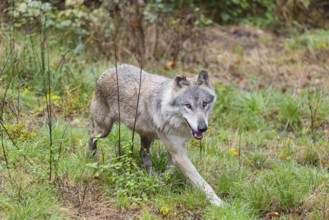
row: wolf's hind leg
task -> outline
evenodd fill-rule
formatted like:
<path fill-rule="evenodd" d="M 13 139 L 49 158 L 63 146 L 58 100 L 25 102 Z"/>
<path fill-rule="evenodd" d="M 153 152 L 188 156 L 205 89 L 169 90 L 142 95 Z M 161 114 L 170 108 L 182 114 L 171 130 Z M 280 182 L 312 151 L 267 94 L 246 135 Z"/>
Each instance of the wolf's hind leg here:
<path fill-rule="evenodd" d="M 97 139 L 99 138 L 103 138 L 107 137 L 110 132 L 112 128 L 113 122 L 113 120 L 109 119 L 105 122 L 107 123 L 98 123 L 95 121 L 93 121 L 93 128 L 87 147 L 87 155 L 90 156 L 94 156 L 96 152 L 97 148 Z"/>
<path fill-rule="evenodd" d="M 152 164 L 149 155 L 150 147 L 153 141 L 146 137 L 142 136 L 141 137 L 141 142 L 140 155 L 142 159 L 144 165 L 147 171 L 148 172 L 152 172 Z"/>

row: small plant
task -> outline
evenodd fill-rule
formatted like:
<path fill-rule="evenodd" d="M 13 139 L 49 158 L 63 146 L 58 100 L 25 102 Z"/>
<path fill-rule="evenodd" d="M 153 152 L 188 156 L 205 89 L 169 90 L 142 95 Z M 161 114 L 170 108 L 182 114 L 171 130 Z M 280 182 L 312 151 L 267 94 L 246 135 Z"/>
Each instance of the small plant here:
<path fill-rule="evenodd" d="M 280 121 L 284 124 L 284 130 L 294 130 L 299 128 L 301 124 L 302 111 L 301 110 L 301 104 L 290 96 L 285 96 L 282 102 L 279 103 L 279 117 Z"/>
<path fill-rule="evenodd" d="M 91 164 L 87 164 L 87 167 L 93 168 L 98 172 L 104 175 L 104 176 L 114 187 L 115 191 L 114 193 L 120 201 L 126 201 L 127 204 L 127 197 L 130 202 L 134 202 L 138 203 L 149 199 L 151 195 L 158 191 L 159 187 L 161 186 L 161 182 L 154 176 L 150 175 L 137 165 L 134 158 L 131 157 L 130 144 L 123 144 L 122 147 L 122 156 L 111 160 L 104 164 L 93 163 Z"/>
<path fill-rule="evenodd" d="M 8 135 L 15 140 L 21 141 L 25 141 L 33 139 L 37 135 L 33 132 L 29 131 L 25 128 L 25 124 L 21 122 L 17 122 L 19 123 L 9 124 L 4 124 L 8 132 Z"/>
<path fill-rule="evenodd" d="M 234 108 L 236 115 L 237 125 L 240 130 L 255 130 L 262 129 L 266 127 L 265 122 L 263 115 L 267 110 L 268 106 L 268 102 L 269 102 L 267 98 L 266 93 L 260 93 L 248 92 L 244 94 L 240 94 L 240 96 L 234 100 L 232 108 Z"/>
<path fill-rule="evenodd" d="M 261 153 L 255 152 L 257 153 L 251 153 L 246 157 L 247 163 L 249 163 L 250 166 L 255 169 L 261 169 L 268 168 L 269 164 L 268 160 L 268 156 L 262 153 Z"/>
<path fill-rule="evenodd" d="M 6 10 L 10 16 L 14 19 L 15 19 L 15 25 L 16 27 L 20 27 L 27 24 L 35 22 L 41 22 L 41 20 L 45 21 L 45 16 L 48 16 L 48 20 L 50 18 L 52 7 L 50 3 L 36 0 L 20 0 L 16 1 L 10 1 L 13 5 Z M 51 24 L 52 23 L 51 19 L 47 21 L 47 25 Z"/>
<path fill-rule="evenodd" d="M 296 159 L 300 164 L 314 166 L 319 166 L 320 164 L 321 158 L 317 150 L 317 149 L 312 146 L 304 146 L 296 155 Z"/>

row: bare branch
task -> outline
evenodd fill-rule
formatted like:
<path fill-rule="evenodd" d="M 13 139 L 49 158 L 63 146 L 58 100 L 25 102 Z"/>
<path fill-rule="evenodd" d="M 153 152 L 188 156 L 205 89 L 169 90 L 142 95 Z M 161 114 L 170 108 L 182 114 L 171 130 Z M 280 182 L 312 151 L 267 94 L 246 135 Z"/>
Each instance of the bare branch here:
<path fill-rule="evenodd" d="M 202 141 L 200 138 L 199 143 L 200 153 L 199 151 L 200 154 L 200 158 L 202 162 L 202 152 L 203 150 Z"/>
<path fill-rule="evenodd" d="M 137 32 L 137 36 L 138 41 L 136 42 L 138 47 L 136 48 L 139 48 L 138 53 L 140 60 L 140 68 L 139 85 L 137 97 L 137 101 L 136 108 L 134 123 L 133 127 L 132 136 L 131 151 L 131 155 L 133 155 L 134 145 L 134 141 L 136 125 L 137 121 L 138 111 L 140 96 L 141 89 L 142 85 L 142 81 L 143 63 L 143 58 L 145 50 L 145 40 L 144 31 L 142 26 L 142 22 L 143 16 L 141 12 L 140 14 L 139 5 L 137 1 L 135 3 L 135 14 L 138 20 L 139 26 L 138 24 Z"/>
<path fill-rule="evenodd" d="M 316 115 L 318 110 L 318 106 L 320 101 L 320 96 L 317 96 L 316 100 L 315 101 L 315 105 L 313 105 L 312 100 L 311 93 L 312 92 L 308 91 L 308 106 L 310 111 L 311 127 L 310 125 L 311 130 L 312 138 L 313 145 L 315 146 L 317 141 L 316 135 L 316 131 L 318 127 L 315 123 L 316 123 Z"/>
<path fill-rule="evenodd" d="M 119 81 L 117 67 L 117 46 L 115 45 L 114 49 L 115 67 L 116 77 L 117 95 L 118 113 L 118 150 L 119 158 L 122 154 L 121 153 L 121 127 L 120 123 L 121 119 L 120 113 L 120 98 Z"/>
<path fill-rule="evenodd" d="M 7 155 L 4 144 L 4 138 L 2 130 L 0 130 L 1 134 L 1 141 L 2 149 L 6 165 L 6 170 L 7 168 L 8 175 L 10 179 L 11 184 L 12 183 L 12 179 L 10 170 L 9 166 L 9 162 L 7 156 Z"/>
<path fill-rule="evenodd" d="M 53 143 L 52 130 L 52 114 L 51 93 L 51 80 L 49 66 L 49 55 L 50 54 L 46 54 L 47 51 L 47 37 L 46 26 L 46 21 L 42 24 L 41 31 L 41 60 L 42 74 L 45 78 L 44 79 L 44 94 L 46 103 L 47 113 L 48 122 L 49 134 L 49 181 L 53 180 L 52 179 L 53 155 L 53 151 L 52 147 Z M 48 58 L 48 66 L 46 70 L 46 60 Z M 48 57 L 46 58 L 46 55 L 48 55 Z M 44 18 L 47 20 L 47 17 Z"/>
<path fill-rule="evenodd" d="M 143 64 L 143 55 L 141 55 L 140 73 L 139 80 L 139 86 L 138 90 L 137 99 L 136 109 L 134 122 L 133 126 L 132 135 L 131 154 L 133 154 L 134 144 L 134 137 L 136 126 L 138 113 L 138 109 L 139 105 L 140 95 L 142 84 L 142 80 Z"/>

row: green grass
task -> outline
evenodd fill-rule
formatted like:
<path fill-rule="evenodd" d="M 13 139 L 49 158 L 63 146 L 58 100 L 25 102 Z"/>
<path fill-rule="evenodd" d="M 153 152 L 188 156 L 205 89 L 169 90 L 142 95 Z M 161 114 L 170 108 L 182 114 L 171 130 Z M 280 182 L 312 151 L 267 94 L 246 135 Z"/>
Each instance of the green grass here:
<path fill-rule="evenodd" d="M 298 35 L 292 38 L 287 42 L 286 47 L 287 49 L 292 50 L 300 48 L 305 48 L 309 50 L 310 52 L 314 53 L 319 51 L 324 50 L 329 47 L 329 38 L 328 40 L 329 31 L 327 30 L 317 30 L 315 31 L 306 31 L 304 34 Z"/>
<path fill-rule="evenodd" d="M 138 153 L 139 137 L 135 137 L 133 158 L 130 158 L 131 132 L 123 126 L 121 133 L 122 145 L 127 153 L 118 161 L 117 156 L 118 127 L 116 125 L 108 138 L 99 141 L 96 159 L 86 158 L 85 151 L 90 126 L 88 108 L 96 77 L 114 62 L 93 61 L 86 55 L 76 55 L 71 51 L 65 52 L 65 62 L 62 62 L 64 46 L 48 50 L 52 93 L 50 98 L 54 112 L 52 130 L 52 148 L 49 147 L 49 132 L 43 86 L 44 77 L 40 65 L 40 56 L 32 56 L 30 39 L 22 38 L 20 44 L 28 48 L 16 56 L 20 62 L 16 62 L 6 53 L 0 55 L 3 60 L 9 60 L 2 77 L 4 88 L 8 87 L 3 117 L 7 133 L 2 127 L 3 142 L 0 155 L 0 219 L 70 219 L 90 203 L 98 208 L 98 200 L 105 202 L 114 210 L 134 212 L 134 216 L 140 219 L 161 219 L 165 218 L 190 219 L 263 219 L 269 211 L 278 211 L 283 219 L 327 219 L 329 203 L 329 153 L 327 126 L 329 119 L 329 100 L 325 90 L 314 92 L 304 90 L 299 93 L 282 93 L 274 88 L 257 90 L 253 89 L 241 91 L 231 84 L 215 85 L 218 99 L 210 120 L 210 128 L 202 142 L 203 150 L 200 155 L 199 142 L 192 141 L 188 144 L 189 156 L 201 174 L 225 202 L 225 207 L 221 208 L 211 206 L 202 193 L 191 186 L 183 175 L 178 171 L 172 175 L 163 175 L 166 165 L 166 152 L 162 143 L 156 140 L 151 150 L 151 158 L 158 175 L 152 176 L 143 171 Z M 50 149 L 52 153 L 52 178 L 50 181 Z M 310 106 L 317 109 L 312 122 Z M 95 195 L 94 188 L 100 196 L 97 200 L 88 200 Z M 13 73 L 14 76 L 10 85 L 8 80 Z M 4 98 L 5 89 L 1 89 L 0 94 Z M 0 68 L 5 66 L 2 60 Z"/>
<path fill-rule="evenodd" d="M 286 128 L 287 120 L 283 120 L 280 112 L 286 108 L 286 98 L 295 103 L 302 98 L 289 94 L 280 95 L 275 92 L 264 97 L 263 93 L 248 92 L 243 95 L 237 91 L 234 90 L 229 109 L 220 111 L 215 109 L 213 118 L 218 117 L 218 120 L 212 119 L 211 128 L 203 142 L 204 152 L 200 156 L 197 142 L 191 142 L 189 149 L 190 157 L 200 172 L 227 204 L 224 208 L 210 207 L 203 194 L 192 187 L 179 172 L 171 177 L 151 176 L 141 171 L 137 138 L 134 157 L 126 162 L 135 164 L 134 175 L 129 175 L 129 166 L 124 165 L 114 168 L 116 154 L 117 128 L 114 129 L 109 138 L 99 141 L 98 161 L 85 159 L 85 145 L 88 139 L 88 118 L 79 118 L 77 123 L 73 124 L 61 119 L 54 121 L 53 128 L 53 152 L 56 166 L 53 167 L 53 175 L 57 174 L 57 184 L 77 185 L 81 183 L 87 184 L 93 181 L 97 174 L 97 184 L 92 186 L 101 189 L 105 200 L 109 200 L 115 207 L 127 209 L 135 202 L 139 207 L 141 220 L 155 217 L 166 218 L 201 216 L 206 219 L 248 219 L 264 217 L 269 210 L 277 211 L 283 216 L 311 216 L 325 217 L 329 193 L 328 183 L 329 175 L 325 167 L 321 166 L 321 161 L 327 161 L 329 151 L 326 136 L 319 136 L 317 145 L 313 147 L 309 129 L 304 129 L 310 123 L 302 120 L 298 126 L 291 126 L 289 132 Z M 30 133 L 21 125 L 29 120 L 25 117 L 22 121 L 5 125 L 21 150 L 16 149 L 5 134 L 4 142 L 10 167 L 7 171 L 3 154 L 0 166 L 2 181 L 0 197 L 0 214 L 7 219 L 61 218 L 68 213 L 60 211 L 63 205 L 59 186 L 48 181 L 49 173 L 49 140 L 47 123 L 42 120 L 32 126 Z M 152 157 L 156 170 L 163 171 L 167 162 L 163 159 L 166 155 L 163 145 L 157 141 L 152 151 Z M 237 116 L 250 117 L 264 123 L 255 125 L 236 126 L 243 122 Z M 122 144 L 130 144 L 131 132 L 123 127 Z M 267 116 L 274 105 L 278 106 L 277 113 L 271 117 Z M 307 110 L 299 109 L 300 113 L 307 115 Z M 143 210 L 143 203 L 152 208 Z M 28 164 L 23 155 L 31 161 L 32 165 Z M 235 154 L 232 150 L 240 151 L 240 155 Z M 322 118 L 317 120 L 327 120 L 324 114 Z M 277 130 L 273 130 L 276 125 L 280 125 Z M 113 172 L 119 175 L 113 177 Z M 140 190 L 146 190 L 139 195 Z M 129 189 L 127 184 L 132 184 Z M 279 100 L 276 96 L 282 96 Z"/>

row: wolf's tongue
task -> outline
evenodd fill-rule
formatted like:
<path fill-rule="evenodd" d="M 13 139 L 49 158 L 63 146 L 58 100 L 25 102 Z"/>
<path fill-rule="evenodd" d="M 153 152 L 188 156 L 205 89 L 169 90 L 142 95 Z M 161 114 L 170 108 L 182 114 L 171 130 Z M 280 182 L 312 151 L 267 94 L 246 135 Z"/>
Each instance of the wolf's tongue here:
<path fill-rule="evenodd" d="M 200 132 L 192 131 L 193 135 L 196 139 L 202 139 L 203 137 L 203 132 Z"/>

